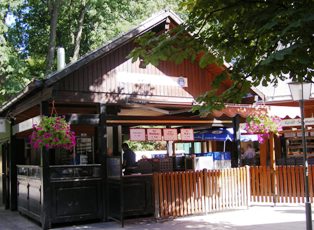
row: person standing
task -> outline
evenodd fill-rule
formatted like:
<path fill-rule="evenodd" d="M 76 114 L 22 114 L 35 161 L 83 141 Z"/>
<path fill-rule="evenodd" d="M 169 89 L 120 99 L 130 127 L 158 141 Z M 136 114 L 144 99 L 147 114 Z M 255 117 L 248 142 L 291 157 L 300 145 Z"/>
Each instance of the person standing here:
<path fill-rule="evenodd" d="M 244 153 L 244 158 L 247 163 L 247 164 L 251 165 L 253 164 L 254 166 L 255 162 L 255 157 L 256 153 L 254 148 L 253 148 L 251 144 L 248 144 L 247 147 L 246 151 Z"/>
<path fill-rule="evenodd" d="M 122 168 L 126 169 L 125 170 L 125 173 L 126 175 L 131 173 L 135 171 L 134 170 L 136 166 L 136 156 L 134 152 L 130 149 L 127 143 L 123 143 L 122 145 L 123 155 L 123 161 Z"/>

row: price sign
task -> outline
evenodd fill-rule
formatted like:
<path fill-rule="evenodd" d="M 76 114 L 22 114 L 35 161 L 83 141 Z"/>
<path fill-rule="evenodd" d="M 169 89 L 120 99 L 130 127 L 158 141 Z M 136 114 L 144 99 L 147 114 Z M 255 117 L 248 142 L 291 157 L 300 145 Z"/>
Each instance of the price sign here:
<path fill-rule="evenodd" d="M 162 139 L 162 134 L 161 129 L 153 128 L 151 129 L 147 129 L 147 140 L 152 141 L 161 141 Z"/>
<path fill-rule="evenodd" d="M 178 140 L 178 136 L 177 129 L 173 129 L 167 128 L 169 129 L 163 129 L 163 140 L 166 141 L 174 141 Z"/>
<path fill-rule="evenodd" d="M 181 140 L 188 141 L 193 141 L 194 139 L 194 130 L 192 129 L 180 129 L 181 139 Z"/>
<path fill-rule="evenodd" d="M 133 128 L 131 129 L 130 130 L 130 140 L 133 141 L 144 141 L 146 140 L 145 135 L 145 129 L 137 129 Z"/>

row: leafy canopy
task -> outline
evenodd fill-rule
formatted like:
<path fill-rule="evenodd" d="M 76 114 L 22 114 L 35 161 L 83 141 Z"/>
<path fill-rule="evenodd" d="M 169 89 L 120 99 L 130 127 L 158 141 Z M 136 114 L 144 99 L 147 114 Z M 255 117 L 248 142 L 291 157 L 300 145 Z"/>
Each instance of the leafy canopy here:
<path fill-rule="evenodd" d="M 225 71 L 218 75 L 213 83 L 213 90 L 202 95 L 196 100 L 200 103 L 194 109 L 206 114 L 213 110 L 222 108 L 224 103 L 231 102 L 238 103 L 248 92 L 252 86 L 275 84 L 280 80 L 290 79 L 297 82 L 308 81 L 312 82 L 314 58 L 313 52 L 314 40 L 314 4 L 312 0 L 293 0 L 259 0 L 255 1 L 249 0 L 186 0 L 180 6 L 188 12 L 188 20 L 184 24 L 173 30 L 160 35 L 148 34 L 138 40 L 139 47 L 133 51 L 132 55 L 134 60 L 142 57 L 146 63 L 158 64 L 161 60 L 170 60 L 179 63 L 186 59 L 199 63 L 200 67 L 204 68 L 212 64 L 222 65 L 228 63 L 225 67 Z M 228 72 L 233 83 L 232 87 L 218 95 L 217 90 L 221 82 L 226 79 Z"/>
<path fill-rule="evenodd" d="M 146 18 L 153 13 L 165 8 L 177 9 L 177 0 L 83 0 L 79 1 L 59 0 L 0 0 L 0 105 L 22 89 L 33 79 L 44 79 L 46 70 L 47 54 L 49 45 L 50 21 L 53 15 L 49 10 L 49 6 L 54 3 L 60 3 L 56 28 L 55 46 L 64 46 L 66 53 L 66 63 L 72 62 L 76 47 L 78 50 L 78 57 L 90 52 L 121 33 L 126 31 Z M 12 19 L 10 23 L 5 22 L 9 15 Z M 53 71 L 57 68 L 54 66 Z"/>

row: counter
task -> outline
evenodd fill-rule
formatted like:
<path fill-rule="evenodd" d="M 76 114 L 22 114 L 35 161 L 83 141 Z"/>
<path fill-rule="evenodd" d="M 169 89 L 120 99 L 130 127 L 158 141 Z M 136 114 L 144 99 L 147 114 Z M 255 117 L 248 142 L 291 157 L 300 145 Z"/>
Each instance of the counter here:
<path fill-rule="evenodd" d="M 20 165 L 17 166 L 18 179 L 18 211 L 40 222 L 48 222 L 47 226 L 56 223 L 96 219 L 102 219 L 103 201 L 101 171 L 100 165 L 95 164 L 91 165 L 71 165 L 49 166 L 49 182 L 43 192 L 42 173 L 42 169 L 40 166 Z M 49 208 L 45 210 L 44 206 Z M 46 196 L 44 200 L 42 196 Z"/>

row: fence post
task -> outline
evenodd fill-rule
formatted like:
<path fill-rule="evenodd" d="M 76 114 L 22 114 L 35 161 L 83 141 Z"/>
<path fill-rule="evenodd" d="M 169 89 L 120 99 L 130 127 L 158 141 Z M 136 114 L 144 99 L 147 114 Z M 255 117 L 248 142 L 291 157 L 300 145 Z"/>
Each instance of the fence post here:
<path fill-rule="evenodd" d="M 250 205 L 251 195 L 251 186 L 250 171 L 250 166 L 247 165 L 245 166 L 247 178 L 247 184 L 246 182 L 247 186 L 247 209 Z"/>
<path fill-rule="evenodd" d="M 269 141 L 269 145 L 271 166 L 271 190 L 273 194 L 273 200 L 274 206 L 276 206 L 277 200 L 277 187 L 276 170 L 276 163 L 274 145 L 274 134 L 272 133 L 270 133 Z"/>
<path fill-rule="evenodd" d="M 209 192 L 208 180 L 207 173 L 207 169 L 204 169 L 202 173 L 203 173 L 204 187 L 204 192 L 205 200 L 204 198 L 205 205 L 204 207 L 206 215 L 208 214 L 208 209 L 209 203 L 208 205 L 209 200 L 208 202 Z"/>
<path fill-rule="evenodd" d="M 158 173 L 154 172 L 156 173 L 153 173 L 153 177 L 154 199 L 155 213 L 154 215 L 156 219 L 160 218 L 160 213 L 159 198 L 159 194 L 158 177 Z"/>

